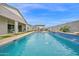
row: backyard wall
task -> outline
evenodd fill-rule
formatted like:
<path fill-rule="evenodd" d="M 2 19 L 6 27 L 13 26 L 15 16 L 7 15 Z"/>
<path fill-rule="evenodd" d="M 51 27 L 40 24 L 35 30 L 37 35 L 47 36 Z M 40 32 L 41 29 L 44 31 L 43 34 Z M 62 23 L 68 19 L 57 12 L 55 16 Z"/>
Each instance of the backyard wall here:
<path fill-rule="evenodd" d="M 56 26 L 52 26 L 51 29 L 53 31 L 59 31 L 60 28 L 66 25 L 70 27 L 69 30 L 70 28 L 70 32 L 79 32 L 79 21 L 72 21 L 74 22 L 64 23 L 66 24 L 61 24 Z"/>

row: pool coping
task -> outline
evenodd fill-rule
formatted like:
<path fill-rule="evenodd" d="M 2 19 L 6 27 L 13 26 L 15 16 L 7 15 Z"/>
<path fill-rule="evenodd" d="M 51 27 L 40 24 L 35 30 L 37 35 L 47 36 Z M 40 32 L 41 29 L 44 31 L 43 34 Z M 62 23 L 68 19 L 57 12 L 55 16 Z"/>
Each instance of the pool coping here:
<path fill-rule="evenodd" d="M 65 38 L 63 39 L 68 40 L 75 43 L 79 44 L 79 42 L 78 42 L 75 40 L 71 40 L 68 38 L 66 38 L 58 34 L 55 34 L 55 36 L 57 36 L 61 38 Z"/>
<path fill-rule="evenodd" d="M 4 45 L 10 42 L 17 40 L 22 37 L 30 34 L 34 32 L 29 32 L 27 33 L 18 35 L 11 37 L 10 37 L 0 40 L 0 46 Z"/>

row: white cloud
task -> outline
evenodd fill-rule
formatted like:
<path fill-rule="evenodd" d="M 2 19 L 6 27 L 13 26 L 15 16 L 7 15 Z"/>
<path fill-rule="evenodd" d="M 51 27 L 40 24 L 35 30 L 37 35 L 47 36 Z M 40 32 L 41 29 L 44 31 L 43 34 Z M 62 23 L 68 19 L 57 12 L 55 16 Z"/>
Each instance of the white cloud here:
<path fill-rule="evenodd" d="M 44 9 L 50 11 L 66 11 L 68 9 L 66 8 L 65 8 L 59 4 L 60 5 L 56 4 L 30 4 L 26 3 L 28 4 L 10 4 L 16 7 L 22 11 L 23 12 L 30 12 L 31 10 L 40 9 Z"/>

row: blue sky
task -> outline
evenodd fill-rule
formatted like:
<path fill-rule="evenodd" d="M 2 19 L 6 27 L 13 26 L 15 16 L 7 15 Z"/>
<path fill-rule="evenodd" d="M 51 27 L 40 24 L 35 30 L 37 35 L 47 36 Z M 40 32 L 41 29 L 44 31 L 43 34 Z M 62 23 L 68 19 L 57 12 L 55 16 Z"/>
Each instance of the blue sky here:
<path fill-rule="evenodd" d="M 56 25 L 65 23 L 77 20 L 79 20 L 79 4 L 77 3 L 36 3 L 38 4 L 30 3 L 21 3 L 23 4 L 19 3 L 11 3 L 13 4 L 10 3 L 9 5 L 13 6 L 20 10 L 20 11 L 28 23 L 32 25 L 41 24 L 43 24 L 47 26 L 55 26 Z"/>

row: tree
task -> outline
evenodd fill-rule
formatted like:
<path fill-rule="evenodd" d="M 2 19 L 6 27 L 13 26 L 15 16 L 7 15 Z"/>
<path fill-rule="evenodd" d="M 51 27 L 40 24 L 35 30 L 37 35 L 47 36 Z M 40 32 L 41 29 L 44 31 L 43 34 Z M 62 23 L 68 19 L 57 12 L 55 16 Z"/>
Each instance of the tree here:
<path fill-rule="evenodd" d="M 68 28 L 71 28 L 67 25 L 66 25 L 62 27 L 61 26 L 60 31 L 65 32 L 69 32 L 71 30 Z"/>

